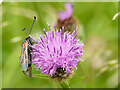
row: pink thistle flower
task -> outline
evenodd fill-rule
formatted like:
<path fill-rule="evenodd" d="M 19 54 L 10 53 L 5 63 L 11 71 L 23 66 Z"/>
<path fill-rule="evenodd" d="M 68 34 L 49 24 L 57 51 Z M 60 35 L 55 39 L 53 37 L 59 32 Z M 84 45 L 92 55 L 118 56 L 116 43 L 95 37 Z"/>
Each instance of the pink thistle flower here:
<path fill-rule="evenodd" d="M 65 75 L 70 74 L 73 69 L 77 69 L 77 63 L 80 61 L 84 61 L 80 58 L 83 56 L 83 46 L 84 46 L 81 40 L 77 39 L 77 37 L 76 33 L 77 27 L 76 30 L 71 34 L 67 32 L 68 31 L 64 32 L 64 27 L 59 33 L 57 29 L 56 31 L 56 27 L 54 26 L 55 27 L 55 31 L 52 31 L 50 25 L 49 27 L 50 31 L 48 32 L 47 33 L 44 28 L 44 31 L 45 35 L 39 37 L 39 40 L 35 40 L 36 44 L 32 45 L 34 46 L 29 46 L 33 48 L 32 55 L 32 64 L 34 64 L 34 67 L 42 73 L 49 75 L 47 76 L 52 76 L 56 73 L 58 68 L 61 68 L 65 71 Z"/>
<path fill-rule="evenodd" d="M 69 19 L 71 16 L 73 12 L 73 8 L 71 4 L 72 3 L 67 3 L 64 5 L 66 10 L 65 11 L 61 11 L 58 16 L 60 20 L 60 21 L 64 21 L 65 19 Z"/>
<path fill-rule="evenodd" d="M 76 26 L 80 26 L 79 20 L 71 14 L 73 14 L 73 7 L 72 3 L 68 3 L 70 2 L 64 4 L 66 10 L 64 11 L 59 12 L 58 15 L 58 20 L 56 25 L 59 29 L 63 29 L 62 28 L 63 25 L 65 27 L 65 31 L 71 32 L 72 33 L 75 29 Z M 78 31 L 77 30 L 77 32 L 78 32 Z"/>

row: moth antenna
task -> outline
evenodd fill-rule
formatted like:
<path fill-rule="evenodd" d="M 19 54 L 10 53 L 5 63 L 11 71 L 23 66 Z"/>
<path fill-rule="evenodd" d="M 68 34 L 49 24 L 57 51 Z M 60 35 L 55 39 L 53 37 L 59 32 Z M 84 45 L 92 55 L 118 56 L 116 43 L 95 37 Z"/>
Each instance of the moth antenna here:
<path fill-rule="evenodd" d="M 29 35 L 31 34 L 31 31 L 36 19 L 36 16 L 34 16 L 34 20 L 30 30 Z M 24 28 L 22 31 L 26 30 L 25 31 L 26 37 L 27 35 L 27 28 Z"/>
<path fill-rule="evenodd" d="M 34 20 L 31 27 L 29 34 L 30 36 L 31 32 L 31 31 L 36 20 L 36 16 L 34 16 Z"/>
<path fill-rule="evenodd" d="M 22 31 L 26 30 L 25 31 L 26 37 L 27 35 L 27 28 L 24 28 Z"/>

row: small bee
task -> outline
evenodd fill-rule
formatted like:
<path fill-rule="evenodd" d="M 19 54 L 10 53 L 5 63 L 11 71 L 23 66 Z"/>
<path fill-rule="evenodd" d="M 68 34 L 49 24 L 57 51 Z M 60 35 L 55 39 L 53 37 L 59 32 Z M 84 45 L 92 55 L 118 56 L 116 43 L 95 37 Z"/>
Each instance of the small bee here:
<path fill-rule="evenodd" d="M 61 82 L 68 78 L 69 76 L 70 78 L 73 73 L 73 72 L 67 74 L 66 69 L 62 67 L 58 67 L 55 74 L 52 75 L 51 78 L 59 80 Z"/>
<path fill-rule="evenodd" d="M 32 54 L 31 56 L 32 48 L 28 45 L 33 45 L 33 43 L 31 37 L 30 38 L 31 31 L 36 19 L 35 15 L 34 18 L 34 20 L 30 30 L 30 32 L 27 38 L 23 40 L 22 45 L 22 50 L 20 58 L 20 65 L 23 72 L 27 77 L 32 77 L 32 70 L 31 66 L 32 58 Z M 26 36 L 27 34 L 27 29 L 25 28 L 24 27 L 23 31 L 26 30 Z"/>

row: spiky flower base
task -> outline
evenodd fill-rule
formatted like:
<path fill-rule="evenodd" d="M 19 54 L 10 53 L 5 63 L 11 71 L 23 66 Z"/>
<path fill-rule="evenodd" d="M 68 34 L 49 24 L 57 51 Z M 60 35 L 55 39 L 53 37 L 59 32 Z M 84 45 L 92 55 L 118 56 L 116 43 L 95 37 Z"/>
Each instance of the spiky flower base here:
<path fill-rule="evenodd" d="M 39 40 L 34 41 L 38 44 L 34 44 L 33 46 L 29 46 L 33 48 L 32 55 L 32 64 L 34 64 L 34 67 L 42 73 L 46 74 L 51 77 L 54 78 L 60 77 L 65 78 L 71 73 L 73 69 L 77 69 L 77 64 L 79 61 L 83 61 L 80 57 L 84 56 L 83 55 L 83 46 L 84 46 L 82 42 L 78 39 L 77 38 L 77 33 L 76 35 L 77 27 L 76 30 L 71 34 L 67 32 L 64 32 L 64 28 L 62 28 L 62 31 L 58 32 L 58 29 L 57 31 L 55 26 L 55 31 L 52 31 L 50 25 L 49 27 L 50 31 L 48 32 L 47 32 L 44 30 L 45 35 L 39 37 Z"/>
<path fill-rule="evenodd" d="M 81 26 L 80 25 L 79 21 L 74 17 L 72 15 L 70 18 L 66 19 L 63 21 L 58 20 L 57 26 L 59 30 L 63 28 L 61 27 L 64 26 L 65 31 L 67 31 L 71 33 L 75 30 L 76 26 Z M 79 27 L 79 28 L 80 28 L 81 27 Z M 78 28 L 78 30 L 79 30 L 79 29 Z M 78 32 L 78 31 L 77 30 L 77 32 Z"/>

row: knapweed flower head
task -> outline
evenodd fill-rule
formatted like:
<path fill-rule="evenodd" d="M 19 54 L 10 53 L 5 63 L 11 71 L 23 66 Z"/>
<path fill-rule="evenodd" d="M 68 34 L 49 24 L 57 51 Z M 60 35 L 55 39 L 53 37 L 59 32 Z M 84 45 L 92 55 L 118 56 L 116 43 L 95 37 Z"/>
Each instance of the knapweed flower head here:
<path fill-rule="evenodd" d="M 66 9 L 67 10 L 59 12 L 58 17 L 58 21 L 56 26 L 60 29 L 62 28 L 63 25 L 64 27 L 66 32 L 67 31 L 68 31 L 72 33 L 75 29 L 76 26 L 79 26 L 79 21 L 72 15 L 73 13 L 73 5 L 72 4 L 68 2 L 69 3 L 65 3 L 65 5 L 64 5 Z"/>
<path fill-rule="evenodd" d="M 65 11 L 61 11 L 58 16 L 59 16 L 60 21 L 64 21 L 65 19 L 69 19 L 71 16 L 73 12 L 73 8 L 71 4 L 72 3 L 67 3 L 64 5 L 66 10 Z"/>
<path fill-rule="evenodd" d="M 77 29 L 71 34 L 66 31 L 65 33 L 63 27 L 62 30 L 58 31 L 54 25 L 55 29 L 56 30 L 51 30 L 51 27 L 49 26 L 50 31 L 46 32 L 44 28 L 44 32 L 45 34 L 39 37 L 39 39 L 35 41 L 37 43 L 30 47 L 34 48 L 33 49 L 32 54 L 32 64 L 34 64 L 34 67 L 42 73 L 49 75 L 47 76 L 52 76 L 56 74 L 56 72 L 60 73 L 62 68 L 64 75 L 66 75 L 70 73 L 75 69 L 77 69 L 77 63 L 80 61 L 84 61 L 80 58 L 83 56 L 83 46 L 84 46 L 82 42 L 78 39 L 77 38 L 76 31 Z"/>

